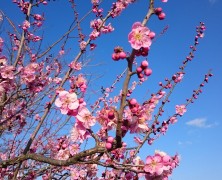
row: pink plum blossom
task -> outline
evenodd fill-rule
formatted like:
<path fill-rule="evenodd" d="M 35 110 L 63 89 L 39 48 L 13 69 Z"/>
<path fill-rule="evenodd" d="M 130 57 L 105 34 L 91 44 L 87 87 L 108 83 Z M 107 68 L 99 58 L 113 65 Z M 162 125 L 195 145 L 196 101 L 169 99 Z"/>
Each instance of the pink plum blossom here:
<path fill-rule="evenodd" d="M 27 31 L 28 28 L 30 28 L 30 22 L 26 20 L 23 22 L 22 29 L 25 31 Z"/>
<path fill-rule="evenodd" d="M 80 109 L 76 117 L 78 120 L 78 121 L 82 122 L 83 126 L 87 129 L 88 129 L 96 123 L 95 117 L 92 116 L 89 110 L 85 107 L 84 107 Z"/>
<path fill-rule="evenodd" d="M 85 140 L 90 137 L 90 134 L 89 133 L 80 121 L 77 121 L 72 129 L 71 128 L 70 137 L 71 141 L 75 142 L 78 141 L 82 143 Z"/>
<path fill-rule="evenodd" d="M 129 33 L 128 38 L 129 41 L 131 45 L 131 47 L 137 50 L 138 50 L 142 47 L 146 48 L 150 46 L 152 42 L 150 37 L 148 36 L 150 32 L 149 28 L 142 26 L 143 25 L 139 22 L 135 22 L 137 23 L 134 23 L 132 27 L 132 31 Z"/>
<path fill-rule="evenodd" d="M 161 156 L 157 154 L 158 155 L 154 155 L 152 158 L 152 156 L 148 156 L 146 159 L 146 165 L 144 166 L 144 170 L 152 175 L 161 175 L 163 172 L 163 167 L 162 158 Z"/>
<path fill-rule="evenodd" d="M 81 41 L 80 44 L 80 48 L 81 50 L 85 50 L 86 48 L 87 43 L 85 41 Z"/>
<path fill-rule="evenodd" d="M 1 68 L 0 69 L 0 73 L 2 77 L 3 78 L 8 79 L 6 78 L 10 79 L 14 79 L 14 77 L 13 72 L 15 68 L 12 66 L 5 66 Z"/>
<path fill-rule="evenodd" d="M 59 92 L 59 96 L 56 100 L 55 103 L 56 106 L 60 108 L 62 114 L 67 114 L 70 110 L 74 110 L 78 108 L 79 106 L 79 102 L 77 98 L 77 95 L 74 93 L 70 93 L 67 91 L 61 91 Z"/>
<path fill-rule="evenodd" d="M 177 118 L 174 116 L 170 118 L 170 123 L 173 124 L 177 122 Z"/>
<path fill-rule="evenodd" d="M 78 144 L 73 144 L 69 146 L 69 150 L 71 155 L 74 155 L 78 153 L 80 149 L 80 148 Z"/>
<path fill-rule="evenodd" d="M 58 154 L 56 155 L 56 159 L 63 160 L 67 160 L 69 157 L 69 150 L 68 149 L 64 150 L 60 149 L 62 150 L 59 150 Z"/>
<path fill-rule="evenodd" d="M 184 105 L 176 105 L 176 113 L 180 115 L 181 117 L 187 110 L 185 105 Z"/>

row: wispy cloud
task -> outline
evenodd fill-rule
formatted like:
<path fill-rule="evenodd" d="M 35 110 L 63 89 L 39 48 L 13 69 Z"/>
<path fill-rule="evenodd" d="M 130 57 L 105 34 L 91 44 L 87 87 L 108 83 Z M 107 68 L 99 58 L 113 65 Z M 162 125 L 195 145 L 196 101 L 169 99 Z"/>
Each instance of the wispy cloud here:
<path fill-rule="evenodd" d="M 186 123 L 187 125 L 196 127 L 201 128 L 210 128 L 216 125 L 216 123 L 209 124 L 207 123 L 207 119 L 205 118 L 197 118 L 195 119 L 194 119 L 190 121 L 189 121 Z"/>
<path fill-rule="evenodd" d="M 216 0 L 209 0 L 209 3 L 214 4 L 218 1 Z"/>
<path fill-rule="evenodd" d="M 182 146 L 187 145 L 192 145 L 192 142 L 190 141 L 183 141 L 185 142 L 181 141 L 178 141 L 178 145 Z"/>

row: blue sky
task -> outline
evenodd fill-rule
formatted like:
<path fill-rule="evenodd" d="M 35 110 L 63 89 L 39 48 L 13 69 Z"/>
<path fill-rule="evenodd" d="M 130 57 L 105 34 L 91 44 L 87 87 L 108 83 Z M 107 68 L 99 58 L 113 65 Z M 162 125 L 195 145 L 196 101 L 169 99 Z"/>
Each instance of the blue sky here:
<path fill-rule="evenodd" d="M 160 3 L 160 0 L 156 0 L 156 5 L 161 6 L 166 14 L 166 20 L 160 21 L 154 15 L 148 24 L 149 28 L 157 33 L 161 32 L 165 26 L 169 25 L 167 32 L 152 44 L 151 51 L 148 58 L 150 66 L 153 70 L 153 74 L 144 86 L 139 87 L 133 95 L 141 100 L 151 93 L 158 89 L 158 82 L 163 81 L 165 77 L 169 77 L 178 70 L 178 67 L 189 52 L 189 46 L 192 45 L 195 34 L 195 27 L 201 21 L 205 22 L 207 29 L 205 33 L 205 37 L 201 40 L 194 59 L 187 69 L 187 73 L 182 83 L 176 89 L 170 103 L 165 110 L 166 116 L 171 115 L 174 111 L 175 104 L 182 104 L 192 94 L 192 90 L 196 88 L 203 78 L 203 76 L 211 68 L 214 75 L 210 80 L 209 84 L 204 87 L 203 92 L 195 103 L 188 107 L 187 113 L 176 124 L 169 128 L 167 134 L 156 141 L 152 147 L 147 147 L 141 152 L 141 156 L 146 156 L 148 151 L 152 155 L 155 149 L 163 150 L 173 156 L 177 151 L 181 156 L 181 161 L 180 165 L 174 172 L 170 179 L 177 180 L 207 180 L 212 179 L 217 180 L 221 179 L 222 159 L 221 153 L 222 149 L 221 136 L 222 138 L 221 123 L 222 99 L 221 95 L 222 81 L 222 67 L 221 56 L 222 48 L 221 44 L 222 36 L 222 0 L 197 0 L 175 1 L 171 0 L 167 3 Z M 96 41 L 97 47 L 95 51 L 89 53 L 84 57 L 92 59 L 92 64 L 101 64 L 90 70 L 92 74 L 102 75 L 94 84 L 93 90 L 98 90 L 97 87 L 104 86 L 109 86 L 116 76 L 122 72 L 126 64 L 124 61 L 118 62 L 113 62 L 110 57 L 114 47 L 118 45 L 122 46 L 126 51 L 130 51 L 130 46 L 127 41 L 127 37 L 133 23 L 142 20 L 146 12 L 148 2 L 144 0 L 140 0 L 130 7 L 119 17 L 111 21 L 115 29 L 114 33 L 105 35 Z M 55 40 L 55 37 L 60 37 L 68 28 L 72 20 L 72 13 L 65 0 L 58 0 L 49 4 L 49 7 L 45 13 L 47 23 L 43 27 L 45 38 L 43 47 L 46 47 Z M 0 8 L 17 24 L 21 23 L 21 17 L 17 16 L 18 8 L 9 1 L 0 1 Z M 78 8 L 80 13 L 80 18 L 90 8 L 83 2 Z M 66 58 L 67 60 L 74 57 L 77 52 L 77 48 L 70 41 L 71 53 Z M 89 24 L 89 20 L 94 19 L 91 15 L 83 25 L 83 33 L 90 33 Z M 108 10 L 110 6 L 110 1 L 105 1 L 104 6 L 104 10 Z M 46 10 L 43 7 L 42 11 Z"/>

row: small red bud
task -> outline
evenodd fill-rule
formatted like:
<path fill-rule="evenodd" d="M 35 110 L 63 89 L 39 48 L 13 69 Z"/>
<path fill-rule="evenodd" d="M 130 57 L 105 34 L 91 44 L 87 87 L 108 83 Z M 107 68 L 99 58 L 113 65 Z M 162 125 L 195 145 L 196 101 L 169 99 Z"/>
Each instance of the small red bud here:
<path fill-rule="evenodd" d="M 153 39 L 155 37 L 155 33 L 154 32 L 150 32 L 148 36 L 151 38 L 149 39 Z"/>
<path fill-rule="evenodd" d="M 80 104 L 84 102 L 84 99 L 82 98 L 80 98 L 79 101 Z"/>
<path fill-rule="evenodd" d="M 116 61 L 118 61 L 120 59 L 119 54 L 115 53 L 112 54 L 112 59 Z"/>
<path fill-rule="evenodd" d="M 158 16 L 159 19 L 161 20 L 165 19 L 166 16 L 165 13 L 161 12 Z"/>
<path fill-rule="evenodd" d="M 47 5 L 49 3 L 46 1 L 41 2 L 45 5 Z"/>
<path fill-rule="evenodd" d="M 152 73 L 152 69 L 148 68 L 147 67 L 144 71 L 144 73 L 146 76 L 150 76 Z"/>
<path fill-rule="evenodd" d="M 137 100 L 134 98 L 129 101 L 130 105 L 136 105 L 137 104 Z"/>
<path fill-rule="evenodd" d="M 115 115 L 113 111 L 111 109 L 108 113 L 108 118 L 111 119 L 111 120 L 115 118 Z"/>
<path fill-rule="evenodd" d="M 141 62 L 141 68 L 143 69 L 147 68 L 149 64 L 148 65 L 148 61 L 145 60 Z"/>
<path fill-rule="evenodd" d="M 112 148 L 112 144 L 108 142 L 106 142 L 106 145 L 105 145 L 108 150 L 110 150 Z"/>
<path fill-rule="evenodd" d="M 138 74 L 142 72 L 143 69 L 141 67 L 137 67 L 136 71 Z"/>
<path fill-rule="evenodd" d="M 62 144 L 62 149 L 66 149 L 67 148 L 67 144 Z"/>
<path fill-rule="evenodd" d="M 122 51 L 122 52 L 119 53 L 119 57 L 122 59 L 125 59 L 126 57 L 126 53 Z"/>
<path fill-rule="evenodd" d="M 139 77 L 140 79 L 144 77 L 144 74 L 140 73 L 136 75 L 138 75 L 138 79 Z"/>
<path fill-rule="evenodd" d="M 107 142 L 111 143 L 112 144 L 114 140 L 115 139 L 111 136 L 109 136 L 107 140 Z"/>
<path fill-rule="evenodd" d="M 159 15 L 162 11 L 162 9 L 163 8 L 159 7 L 155 9 L 155 14 Z"/>

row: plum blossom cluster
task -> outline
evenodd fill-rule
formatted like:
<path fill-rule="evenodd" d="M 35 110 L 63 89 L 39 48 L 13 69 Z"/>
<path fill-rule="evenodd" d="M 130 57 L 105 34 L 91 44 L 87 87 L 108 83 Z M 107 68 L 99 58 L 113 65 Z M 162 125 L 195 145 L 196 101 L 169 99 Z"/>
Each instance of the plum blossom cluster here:
<path fill-rule="evenodd" d="M 155 9 L 155 14 L 158 16 L 159 20 L 164 20 L 166 16 L 166 15 L 163 11 L 161 7 L 159 7 Z"/>
<path fill-rule="evenodd" d="M 135 2 L 137 0 L 119 0 L 115 3 L 113 3 L 111 11 L 111 15 L 113 18 L 120 15 L 123 10 L 127 8 L 128 5 Z"/>
<path fill-rule="evenodd" d="M 128 101 L 129 103 L 129 109 L 127 108 L 125 109 L 124 114 L 124 122 L 122 126 L 122 130 L 124 135 L 129 131 L 131 132 L 129 133 L 140 133 L 147 132 L 150 128 L 148 122 L 153 119 L 152 118 L 153 113 L 159 101 L 165 96 L 165 92 L 163 91 L 157 95 L 152 95 L 151 99 L 147 102 L 141 105 L 137 102 L 137 100 L 133 98 Z"/>
<path fill-rule="evenodd" d="M 150 68 L 148 68 L 149 63 L 147 62 L 149 61 L 144 60 L 140 63 L 142 64 L 138 67 L 137 66 L 136 72 L 138 77 L 142 82 L 144 79 L 144 74 L 146 76 L 150 76 L 152 73 L 152 69 Z"/>
<path fill-rule="evenodd" d="M 160 151 L 155 151 L 155 152 L 154 156 L 148 156 L 146 159 L 145 163 L 144 170 L 147 174 L 145 175 L 146 179 L 150 180 L 158 178 L 161 179 L 168 179 L 168 177 L 172 172 L 174 168 L 178 166 L 179 162 L 179 158 L 177 154 L 173 157 L 171 157 L 164 152 Z"/>
<path fill-rule="evenodd" d="M 91 40 L 94 40 L 102 34 L 100 33 L 108 33 L 114 31 L 114 29 L 111 25 L 110 23 L 107 25 L 103 24 L 106 22 L 104 22 L 100 19 L 96 19 L 90 22 L 90 26 L 93 30 L 89 36 Z"/>
<path fill-rule="evenodd" d="M 12 2 L 17 4 L 17 5 L 25 15 L 26 14 L 28 13 L 28 9 L 30 4 L 28 1 L 24 2 L 26 1 L 14 0 Z"/>
<path fill-rule="evenodd" d="M 79 74 L 79 75 L 71 77 L 69 81 L 70 83 L 70 87 L 72 91 L 78 90 L 78 89 L 82 92 L 86 92 L 87 86 L 87 81 L 83 74 Z M 81 64 L 75 64 L 73 68 L 74 69 L 76 70 L 81 69 Z"/>
<path fill-rule="evenodd" d="M 96 16 L 101 18 L 102 17 L 103 9 L 101 8 L 99 8 L 99 0 L 91 0 L 92 6 L 93 4 L 92 11 L 92 12 L 96 14 Z"/>
<path fill-rule="evenodd" d="M 33 17 L 35 21 L 32 23 L 38 27 L 41 27 L 43 23 L 44 17 L 42 15 L 38 14 L 34 14 Z"/>
<path fill-rule="evenodd" d="M 35 34 L 29 32 L 28 30 L 31 26 L 30 22 L 26 20 L 25 20 L 21 26 L 20 27 L 24 30 L 22 31 L 26 32 L 27 36 L 27 40 L 29 41 L 36 42 L 41 40 L 42 38 L 36 35 L 33 35 Z M 11 34 L 11 36 L 14 36 L 15 44 L 15 45 L 19 46 L 21 44 L 18 42 L 16 42 L 16 40 L 19 41 L 16 35 L 15 34 Z M 42 23 L 40 20 L 39 22 L 35 21 L 34 24 L 36 24 L 39 28 L 42 24 Z M 40 16 L 39 14 L 38 16 Z"/>
<path fill-rule="evenodd" d="M 115 61 L 117 61 L 121 59 L 124 59 L 128 56 L 127 55 L 124 51 L 122 47 L 118 46 L 114 48 L 114 53 L 112 55 L 112 59 Z"/>

